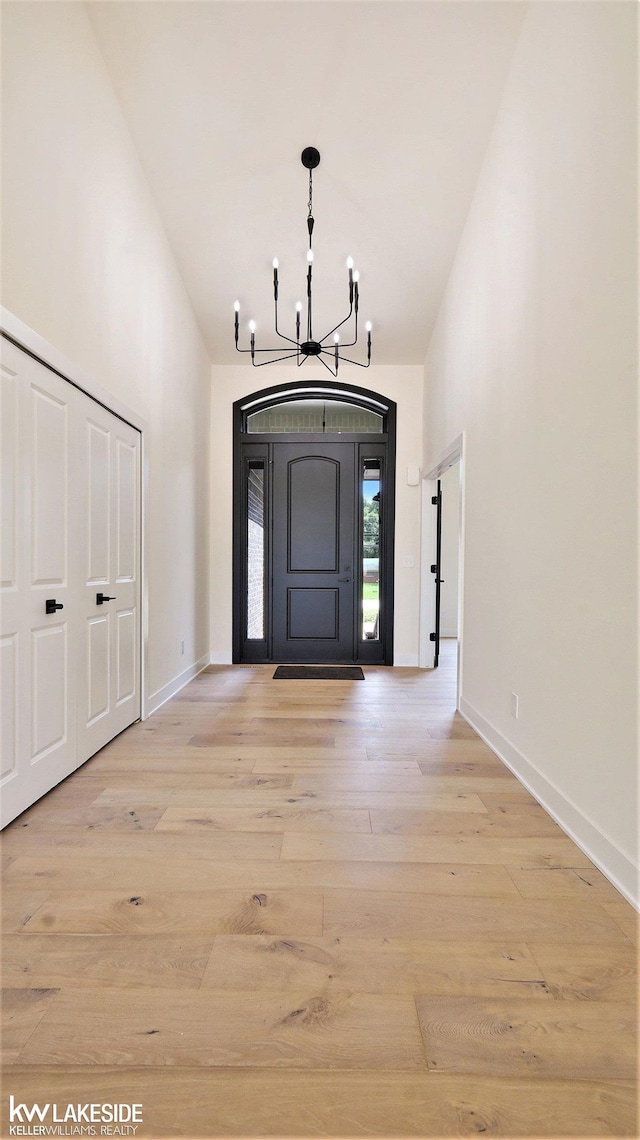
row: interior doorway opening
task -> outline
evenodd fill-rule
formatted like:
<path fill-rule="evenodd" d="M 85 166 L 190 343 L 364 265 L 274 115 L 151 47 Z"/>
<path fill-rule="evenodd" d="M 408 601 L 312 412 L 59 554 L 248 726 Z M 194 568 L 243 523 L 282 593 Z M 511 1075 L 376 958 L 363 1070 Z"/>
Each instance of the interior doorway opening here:
<path fill-rule="evenodd" d="M 323 382 L 312 385 L 303 381 L 254 393 L 234 405 L 234 662 L 393 664 L 393 586 L 396 404 L 377 394 L 354 386 Z"/>
<path fill-rule="evenodd" d="M 463 436 L 460 436 L 425 478 L 423 485 L 423 572 L 421 590 L 420 665 L 426 668 L 445 668 L 448 673 L 455 671 L 456 707 L 459 707 L 462 684 L 463 659 L 464 537 L 464 483 Z"/>

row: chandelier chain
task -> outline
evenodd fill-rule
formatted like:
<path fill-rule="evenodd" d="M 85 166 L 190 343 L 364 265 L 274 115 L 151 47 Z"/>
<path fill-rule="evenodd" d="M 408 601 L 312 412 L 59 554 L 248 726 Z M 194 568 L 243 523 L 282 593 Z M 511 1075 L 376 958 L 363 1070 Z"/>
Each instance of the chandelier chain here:
<path fill-rule="evenodd" d="M 309 174 L 309 188 L 308 211 L 308 217 L 312 217 L 312 192 L 313 194 L 312 185 L 312 172 L 310 169 Z"/>

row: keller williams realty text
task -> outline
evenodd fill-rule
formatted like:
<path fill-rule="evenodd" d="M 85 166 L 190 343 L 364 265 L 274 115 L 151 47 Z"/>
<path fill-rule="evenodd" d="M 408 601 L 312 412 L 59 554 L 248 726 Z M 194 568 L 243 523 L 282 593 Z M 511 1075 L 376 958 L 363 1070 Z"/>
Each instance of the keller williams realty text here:
<path fill-rule="evenodd" d="M 17 1136 L 135 1136 L 139 1124 L 143 1123 L 142 1104 L 109 1103 L 68 1104 L 64 1106 L 48 1103 L 43 1105 L 35 1104 L 16 1103 L 14 1096 L 9 1096 L 9 1135 Z"/>

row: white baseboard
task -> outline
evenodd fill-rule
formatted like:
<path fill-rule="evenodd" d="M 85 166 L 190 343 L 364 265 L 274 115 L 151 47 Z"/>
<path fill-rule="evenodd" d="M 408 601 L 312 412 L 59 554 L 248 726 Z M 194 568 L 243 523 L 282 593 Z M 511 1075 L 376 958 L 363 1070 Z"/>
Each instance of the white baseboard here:
<path fill-rule="evenodd" d="M 461 715 L 498 756 L 567 834 L 630 903 L 640 911 L 640 902 L 638 888 L 638 868 L 596 824 L 592 821 L 530 762 L 488 721 L 462 696 L 459 705 Z"/>
<path fill-rule="evenodd" d="M 417 652 L 412 654 L 395 654 L 393 663 L 394 667 L 419 667 L 419 660 Z"/>
<path fill-rule="evenodd" d="M 210 654 L 208 663 L 214 665 L 232 665 L 232 654 L 230 650 L 228 651 L 211 652 Z"/>
<path fill-rule="evenodd" d="M 209 663 L 209 655 L 207 654 L 198 660 L 160 689 L 148 696 L 146 702 L 145 716 L 149 716 L 175 695 L 196 676 L 206 668 Z"/>

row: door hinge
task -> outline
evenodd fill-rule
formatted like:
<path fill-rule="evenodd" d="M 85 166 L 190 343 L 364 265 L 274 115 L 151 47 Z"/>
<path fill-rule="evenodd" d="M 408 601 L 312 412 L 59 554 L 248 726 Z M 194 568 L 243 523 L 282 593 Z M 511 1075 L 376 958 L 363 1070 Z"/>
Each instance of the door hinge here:
<path fill-rule="evenodd" d="M 431 564 L 430 568 L 430 572 L 434 574 L 437 574 L 438 570 L 438 568 L 437 564 Z"/>
<path fill-rule="evenodd" d="M 435 642 L 436 640 L 436 636 L 435 632 L 431 632 L 430 635 L 430 640 L 431 642 Z"/>
<path fill-rule="evenodd" d="M 431 498 L 432 505 L 438 505 L 438 496 L 436 495 L 437 496 L 432 496 L 432 500 Z"/>

